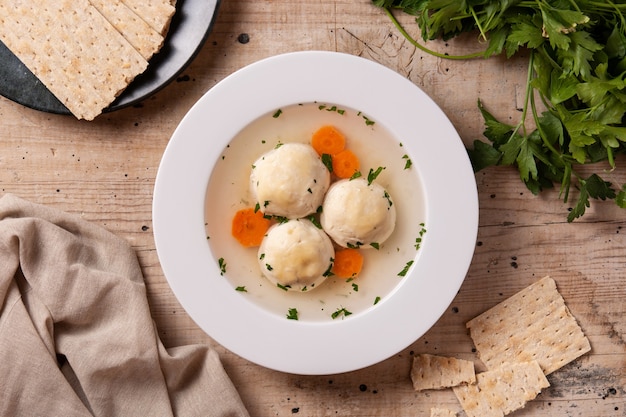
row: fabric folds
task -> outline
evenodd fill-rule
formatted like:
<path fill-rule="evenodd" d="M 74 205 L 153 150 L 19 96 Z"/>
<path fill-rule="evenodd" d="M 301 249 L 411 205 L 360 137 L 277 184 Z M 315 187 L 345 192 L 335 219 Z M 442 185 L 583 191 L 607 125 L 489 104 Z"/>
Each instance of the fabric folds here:
<path fill-rule="evenodd" d="M 166 349 L 160 341 L 150 314 L 143 277 L 136 255 L 128 243 L 105 230 L 78 217 L 7 194 L 0 199 L 0 416 L 248 416 L 247 412 L 235 388 L 223 368 L 216 352 L 206 345 L 192 345 Z"/>

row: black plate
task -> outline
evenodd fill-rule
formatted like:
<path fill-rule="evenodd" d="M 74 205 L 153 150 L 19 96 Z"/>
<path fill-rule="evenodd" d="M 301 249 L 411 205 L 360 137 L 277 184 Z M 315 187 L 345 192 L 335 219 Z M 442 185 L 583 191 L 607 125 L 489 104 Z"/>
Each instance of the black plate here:
<path fill-rule="evenodd" d="M 184 70 L 196 55 L 208 36 L 216 16 L 220 0 L 178 0 L 176 13 L 173 18 L 163 46 L 159 53 L 152 57 L 147 70 L 136 78 L 104 112 L 109 112 L 135 104 L 153 94 L 165 86 Z M 0 41 L 0 95 L 28 107 L 42 111 L 60 114 L 71 114 L 68 110 L 22 63 L 4 44 Z"/>

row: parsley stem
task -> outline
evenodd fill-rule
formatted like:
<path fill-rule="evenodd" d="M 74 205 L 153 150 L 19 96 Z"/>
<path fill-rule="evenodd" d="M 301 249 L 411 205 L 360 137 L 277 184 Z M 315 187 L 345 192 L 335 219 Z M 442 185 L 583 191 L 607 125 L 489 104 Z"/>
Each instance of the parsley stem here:
<path fill-rule="evenodd" d="M 532 86 L 533 70 L 533 55 L 532 51 L 531 51 L 527 73 L 527 76 L 525 92 L 524 102 L 522 110 L 522 114 L 520 120 L 512 132 L 510 136 L 511 138 L 518 134 L 519 130 L 522 129 L 523 133 L 523 137 L 527 135 L 526 129 L 525 122 L 527 118 L 528 109 L 530 101 L 531 93 L 534 90 Z"/>
<path fill-rule="evenodd" d="M 383 9 L 399 32 L 414 46 L 420 50 L 431 55 L 444 59 L 457 60 L 464 60 L 484 57 L 484 52 L 478 52 L 470 54 L 464 55 L 450 55 L 432 50 L 422 45 L 413 38 L 402 26 L 396 18 L 388 7 L 383 8 Z"/>
<path fill-rule="evenodd" d="M 577 11 L 580 12 L 581 10 L 577 3 L 575 1 L 571 0 L 569 0 L 570 5 Z"/>
<path fill-rule="evenodd" d="M 532 86 L 533 70 L 534 64 L 535 52 L 531 50 L 529 57 L 529 62 L 527 83 L 526 100 L 530 100 L 531 109 L 535 123 L 544 144 L 554 155 L 558 157 L 562 160 L 562 155 L 550 142 L 547 138 L 547 135 L 539 121 L 539 115 L 538 117 L 534 95 L 531 93 L 535 90 Z M 526 102 L 525 105 L 526 108 Z"/>
<path fill-rule="evenodd" d="M 609 0 L 606 0 L 606 3 L 611 6 L 608 8 L 614 9 L 617 15 L 618 15 L 621 22 L 622 26 L 626 26 L 626 22 L 622 13 L 620 9 L 616 4 Z M 622 5 L 621 5 L 619 6 L 624 6 Z"/>
<path fill-rule="evenodd" d="M 470 7 L 471 13 L 477 27 L 484 41 L 487 41 L 487 37 L 484 29 L 482 26 L 474 8 L 472 7 Z"/>

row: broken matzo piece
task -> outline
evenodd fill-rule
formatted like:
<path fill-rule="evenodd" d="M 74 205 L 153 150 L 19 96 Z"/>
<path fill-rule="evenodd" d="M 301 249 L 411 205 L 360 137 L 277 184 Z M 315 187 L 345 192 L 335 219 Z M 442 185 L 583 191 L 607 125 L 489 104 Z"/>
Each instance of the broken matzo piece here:
<path fill-rule="evenodd" d="M 475 383 L 475 376 L 474 363 L 470 361 L 448 357 L 439 356 L 427 354 L 419 354 L 414 357 L 410 375 L 412 380 L 414 389 L 418 391 L 430 389 L 439 389 L 452 387 L 460 384 Z"/>
<path fill-rule="evenodd" d="M 549 383 L 537 361 L 522 363 L 506 363 L 495 369 L 477 374 L 477 384 L 463 385 L 452 388 L 454 392 L 466 413 L 468 417 L 502 417 L 514 411 L 525 407 L 526 403 L 536 398 L 543 388 L 549 387 Z"/>
<path fill-rule="evenodd" d="M 120 0 L 88 0 L 124 37 L 147 61 L 163 46 L 164 37 L 154 29 L 125 4 Z"/>
<path fill-rule="evenodd" d="M 122 0 L 122 1 L 157 32 L 164 36 L 168 30 L 176 8 L 170 0 Z"/>
<path fill-rule="evenodd" d="M 63 0 L 42 3 L 38 0 L 17 0 L 10 2 L 0 2 L 0 39 L 78 119 L 92 120 L 119 95 L 135 77 L 147 69 L 147 62 L 109 22 L 86 0 Z"/>
<path fill-rule="evenodd" d="M 430 413 L 430 417 L 457 417 L 458 415 L 457 413 L 453 411 L 448 409 L 436 408 L 431 408 Z"/>
<path fill-rule="evenodd" d="M 488 369 L 494 369 L 506 362 L 524 362 L 536 360 L 547 375 L 591 350 L 589 342 L 557 290 L 555 281 L 549 277 L 545 277 L 475 318 L 466 323 L 480 359 L 484 362 Z"/>

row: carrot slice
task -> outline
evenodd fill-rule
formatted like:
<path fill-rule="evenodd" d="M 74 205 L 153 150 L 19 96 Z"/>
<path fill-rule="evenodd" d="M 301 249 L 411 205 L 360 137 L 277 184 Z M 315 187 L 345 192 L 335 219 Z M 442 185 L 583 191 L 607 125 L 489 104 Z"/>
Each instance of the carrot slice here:
<path fill-rule="evenodd" d="M 326 125 L 318 129 L 313 135 L 311 141 L 311 145 L 320 156 L 324 154 L 333 155 L 341 151 L 345 148 L 346 140 L 344 135 L 332 125 Z"/>
<path fill-rule="evenodd" d="M 361 271 L 364 259 L 362 253 L 357 249 L 351 248 L 336 250 L 332 272 L 336 275 L 342 278 L 347 278 L 356 277 Z"/>
<path fill-rule="evenodd" d="M 360 169 L 360 163 L 359 159 L 353 152 L 348 149 L 344 149 L 344 150 L 332 156 L 332 162 L 333 172 L 337 177 L 345 179 L 350 178 Z"/>
<path fill-rule="evenodd" d="M 270 225 L 270 220 L 264 217 L 263 213 L 253 208 L 247 208 L 237 211 L 235 214 L 232 221 L 232 235 L 238 240 L 240 244 L 246 247 L 252 247 L 260 245 Z"/>

